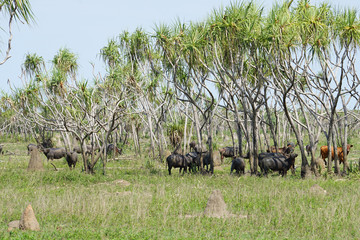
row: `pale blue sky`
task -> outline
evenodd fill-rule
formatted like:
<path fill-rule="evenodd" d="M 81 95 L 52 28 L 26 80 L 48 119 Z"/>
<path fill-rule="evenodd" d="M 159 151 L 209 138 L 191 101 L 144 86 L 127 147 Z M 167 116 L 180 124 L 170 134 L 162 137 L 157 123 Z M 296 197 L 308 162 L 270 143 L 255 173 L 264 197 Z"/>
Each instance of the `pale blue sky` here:
<path fill-rule="evenodd" d="M 231 0 L 184 0 L 180 1 L 166 0 L 126 0 L 101 0 L 30 0 L 37 22 L 30 27 L 22 24 L 16 24 L 13 28 L 13 41 L 11 57 L 4 65 L 0 66 L 0 89 L 9 92 L 8 80 L 17 87 L 22 85 L 20 78 L 22 64 L 27 53 L 38 53 L 48 64 L 60 48 L 67 47 L 78 56 L 80 78 L 92 79 L 92 69 L 90 62 L 95 63 L 95 71 L 104 73 L 104 67 L 98 56 L 100 49 L 106 45 L 108 40 L 116 36 L 124 30 L 134 31 L 138 26 L 151 33 L 157 23 L 172 23 L 177 19 L 186 22 L 203 20 L 215 8 L 230 4 Z M 328 0 L 332 5 L 343 7 L 348 6 L 360 9 L 360 0 Z M 5 51 L 7 38 L 4 32 L 0 32 L 0 42 L 1 52 Z M 264 7 L 266 11 L 270 9 L 275 0 L 257 1 Z M 4 17 L 0 15 L 0 23 L 4 23 Z M 318 3 L 323 1 L 315 0 L 311 3 Z"/>

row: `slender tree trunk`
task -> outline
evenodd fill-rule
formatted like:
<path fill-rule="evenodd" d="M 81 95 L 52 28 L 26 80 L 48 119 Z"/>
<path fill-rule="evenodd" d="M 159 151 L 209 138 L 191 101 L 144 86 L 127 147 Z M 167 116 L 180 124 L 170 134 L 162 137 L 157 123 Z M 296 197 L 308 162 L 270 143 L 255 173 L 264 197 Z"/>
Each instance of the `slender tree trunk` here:
<path fill-rule="evenodd" d="M 232 145 L 234 148 L 234 153 L 235 155 L 238 154 L 235 150 L 235 142 L 232 129 L 231 125 L 229 121 L 226 121 L 228 127 L 230 132 L 232 141 Z M 228 119 L 228 110 L 227 108 L 225 113 L 226 119 Z"/>
<path fill-rule="evenodd" d="M 337 153 L 337 142 L 336 144 L 337 135 L 335 133 L 335 127 L 334 125 L 333 131 L 332 138 L 334 149 L 334 172 L 337 176 L 340 173 L 339 168 L 339 157 Z"/>
<path fill-rule="evenodd" d="M 164 153 L 164 149 L 163 145 L 164 147 L 163 139 L 162 134 L 163 136 L 163 128 L 161 123 L 160 121 L 158 128 L 159 128 L 157 132 L 159 141 L 159 154 L 160 160 L 162 163 L 163 159 Z"/>
<path fill-rule="evenodd" d="M 331 114 L 329 124 L 329 128 L 327 140 L 328 150 L 328 160 L 327 171 L 330 173 L 332 170 L 332 152 L 333 136 L 333 129 L 334 119 L 334 115 L 335 114 Z M 333 113 L 333 109 L 332 112 Z M 335 155 L 335 152 L 334 153 Z"/>
<path fill-rule="evenodd" d="M 236 124 L 237 126 L 237 135 L 238 141 L 239 155 L 242 156 L 243 156 L 242 138 L 243 138 L 242 134 L 241 123 L 240 124 L 237 120 Z"/>
<path fill-rule="evenodd" d="M 196 107 L 193 105 L 192 104 L 194 115 L 195 125 L 197 136 L 198 141 L 197 142 L 199 148 L 201 149 L 199 155 L 200 153 L 200 169 L 202 173 L 204 169 L 203 166 L 203 156 L 202 151 L 203 153 L 202 144 L 202 136 L 200 130 L 200 123 L 198 113 Z"/>
<path fill-rule="evenodd" d="M 214 167 L 213 156 L 213 152 L 212 135 L 212 121 L 211 112 L 209 113 L 208 126 L 208 152 L 210 160 L 210 173 L 213 174 L 214 172 Z"/>
<path fill-rule="evenodd" d="M 152 123 L 152 119 L 150 115 L 150 113 L 147 114 L 148 122 L 149 126 L 150 138 L 151 149 L 150 149 L 152 153 L 152 157 L 154 160 L 155 156 L 155 146 L 154 139 L 153 130 Z"/>
<path fill-rule="evenodd" d="M 348 118 L 347 105 L 345 101 L 344 96 L 341 96 L 343 108 L 344 113 L 343 126 L 344 131 L 343 138 L 343 143 L 342 147 L 343 151 L 343 161 L 344 159 L 343 166 L 343 174 L 348 174 L 348 163 L 347 150 L 347 146 L 348 128 Z"/>
<path fill-rule="evenodd" d="M 285 146 L 286 145 L 285 141 L 286 143 L 288 129 L 287 124 L 286 117 L 287 116 L 283 115 L 282 124 L 283 128 L 282 141 L 281 147 Z"/>
<path fill-rule="evenodd" d="M 184 142 L 183 153 L 184 155 L 187 151 L 187 131 L 188 115 L 188 109 L 189 103 L 186 104 L 185 113 L 185 118 L 184 133 L 184 138 L 183 136 Z"/>
<path fill-rule="evenodd" d="M 277 149 L 278 147 L 277 131 L 278 129 L 278 120 L 279 118 L 276 109 L 276 105 L 275 103 L 274 110 L 276 121 L 276 128 L 274 125 L 272 121 L 270 109 L 266 100 L 265 102 L 265 107 L 269 125 L 271 135 L 274 142 L 274 145 Z M 270 145 L 268 140 L 267 137 L 265 137 L 267 148 L 270 149 L 271 145 Z M 264 98 L 267 99 L 267 89 L 265 86 L 264 91 Z M 266 136 L 266 132 L 264 129 L 264 133 Z"/>
<path fill-rule="evenodd" d="M 131 126 L 132 127 L 132 131 L 133 139 L 135 150 L 136 155 L 140 155 L 140 146 L 138 144 L 138 136 L 135 125 L 134 124 L 133 122 Z"/>
<path fill-rule="evenodd" d="M 253 162 L 254 160 L 253 166 L 253 170 L 252 174 L 257 174 L 258 160 L 258 141 L 257 136 L 258 132 L 257 115 L 258 114 L 257 112 L 254 108 L 253 110 L 252 122 L 252 126 L 253 148 L 253 153 L 254 157 Z"/>
<path fill-rule="evenodd" d="M 107 157 L 107 149 L 108 143 L 107 138 L 106 136 L 104 140 L 103 143 L 104 141 L 104 146 L 105 146 L 102 153 L 98 153 L 100 154 L 104 157 L 102 157 L 103 159 L 103 175 L 106 175 L 106 171 Z M 116 150 L 115 151 L 116 147 L 114 144 L 114 147 L 113 154 L 115 154 Z"/>
<path fill-rule="evenodd" d="M 136 130 L 135 133 L 137 143 L 138 147 L 138 151 L 140 157 L 141 155 L 141 148 L 139 135 L 140 125 L 137 125 L 135 129 Z"/>
<path fill-rule="evenodd" d="M 188 141 L 186 142 L 190 143 L 191 141 L 192 136 L 193 132 L 193 124 L 194 126 L 193 122 L 191 122 L 190 131 L 189 132 Z"/>
<path fill-rule="evenodd" d="M 301 165 L 301 176 L 302 178 L 306 178 L 310 173 L 310 167 L 307 160 L 303 144 L 303 139 L 301 138 L 299 133 L 289 112 L 287 104 L 287 95 L 290 90 L 292 87 L 291 85 L 283 94 L 282 99 L 282 103 L 284 107 L 284 111 L 287 119 L 294 133 L 298 143 L 300 149 L 301 155 L 301 160 L 302 158 Z"/>

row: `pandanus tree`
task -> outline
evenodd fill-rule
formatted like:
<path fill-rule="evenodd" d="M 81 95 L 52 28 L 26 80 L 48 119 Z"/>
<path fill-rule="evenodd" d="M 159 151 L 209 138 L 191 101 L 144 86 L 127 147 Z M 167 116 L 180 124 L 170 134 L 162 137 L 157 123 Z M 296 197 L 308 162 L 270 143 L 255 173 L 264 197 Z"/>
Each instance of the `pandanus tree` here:
<path fill-rule="evenodd" d="M 298 84 L 295 93 L 300 93 L 301 99 L 309 99 L 313 104 L 317 103 L 325 110 L 322 116 L 307 105 L 308 112 L 312 113 L 315 119 L 324 119 L 328 124 L 327 128 L 321 120 L 318 123 L 324 134 L 327 140 L 328 149 L 337 148 L 337 140 L 340 139 L 342 147 L 346 149 L 347 142 L 348 116 L 347 105 L 356 92 L 359 82 L 356 73 L 356 60 L 355 55 L 359 40 L 359 24 L 358 17 L 356 12 L 348 9 L 337 12 L 331 10 L 330 6 L 323 4 L 318 7 L 310 5 L 308 1 L 301 1 L 297 9 L 297 14 L 300 24 L 300 30 L 303 43 L 307 44 L 309 54 L 305 56 L 306 61 L 311 63 L 302 68 L 306 70 L 302 75 L 306 88 L 299 88 L 300 84 Z M 335 152 L 335 173 L 339 173 L 339 163 Z M 347 157 L 344 153 L 344 172 L 346 171 L 347 165 Z M 340 107 L 344 110 L 340 120 L 337 112 Z M 332 169 L 331 156 L 329 156 L 328 172 Z M 313 135 L 309 133 L 309 138 L 311 145 L 314 142 Z M 320 75 L 313 66 L 315 61 L 317 69 L 321 69 Z M 343 121 L 342 127 L 338 124 Z M 340 128 L 340 132 L 335 130 Z"/>
<path fill-rule="evenodd" d="M 0 65 L 4 64 L 11 56 L 10 53 L 12 46 L 12 41 L 13 37 L 12 28 L 14 22 L 19 21 L 23 23 L 30 24 L 34 21 L 34 17 L 31 6 L 30 1 L 26 0 L 1 0 L 0 3 L 0 12 L 4 14 L 5 16 L 9 18 L 9 21 L 7 22 L 8 26 L 8 37 L 7 46 L 4 55 L 3 60 L 0 60 Z M 3 26 L 2 29 L 6 29 Z"/>
<path fill-rule="evenodd" d="M 159 67 L 159 59 L 157 51 L 153 47 L 150 36 L 141 29 L 137 29 L 134 33 L 124 32 L 116 39 L 110 40 L 107 45 L 101 51 L 101 56 L 107 64 L 108 72 L 107 78 L 112 80 L 113 82 L 117 82 L 119 87 L 127 88 L 130 95 L 133 95 L 133 103 L 130 108 L 138 113 L 137 116 L 141 118 L 144 124 L 149 131 L 150 139 L 150 151 L 155 159 L 155 145 L 158 145 L 160 158 L 162 158 L 164 141 L 163 123 L 165 118 L 166 108 L 169 97 L 168 88 L 164 84 L 162 80 L 161 70 Z M 164 92 L 163 88 L 167 88 Z"/>
<path fill-rule="evenodd" d="M 43 59 L 43 57 L 39 56 L 36 54 L 27 54 L 25 58 L 25 61 L 23 65 L 23 71 L 32 78 L 33 78 L 34 76 L 35 80 L 39 80 L 41 74 L 45 69 L 45 63 Z"/>
<path fill-rule="evenodd" d="M 242 155 L 242 136 L 241 132 L 244 131 L 250 153 L 250 164 L 252 173 L 256 173 L 258 164 L 258 126 L 259 118 L 258 114 L 263 102 L 263 97 L 261 93 L 263 82 L 262 78 L 257 73 L 257 69 L 260 65 L 258 57 L 257 42 L 261 33 L 261 28 L 262 10 L 252 2 L 248 3 L 235 3 L 226 8 L 212 14 L 207 22 L 208 30 L 208 39 L 210 43 L 207 46 L 207 54 L 212 57 L 207 61 L 201 62 L 211 73 L 215 77 L 216 81 L 226 93 L 229 97 L 228 105 L 234 113 L 235 121 L 237 125 L 238 141 L 240 152 Z"/>
<path fill-rule="evenodd" d="M 310 4 L 309 0 L 300 0 L 295 8 L 291 8 L 291 1 L 274 7 L 267 18 L 264 29 L 265 32 L 262 51 L 265 55 L 269 66 L 270 78 L 266 81 L 281 94 L 277 97 L 282 103 L 285 113 L 297 140 L 300 149 L 302 161 L 302 176 L 306 176 L 309 172 L 309 166 L 305 156 L 302 129 L 307 131 L 310 143 L 313 147 L 311 167 L 315 165 L 314 152 L 318 136 L 311 123 L 310 117 L 318 123 L 326 137 L 329 149 L 336 142 L 334 136 L 336 110 L 339 106 L 339 100 L 344 96 L 351 96 L 358 84 L 357 79 L 346 85 L 344 80 L 354 75 L 353 69 L 355 59 L 353 54 L 356 49 L 356 41 L 350 40 L 351 44 L 344 42 L 346 34 L 340 35 L 338 29 L 349 34 L 350 29 L 357 29 L 356 18 L 352 18 L 345 14 L 347 19 L 354 19 L 351 23 L 338 27 L 342 22 L 339 14 L 332 11 L 329 5 L 323 4 L 317 7 Z M 356 30 L 349 35 L 354 36 L 347 39 L 356 39 Z M 323 119 L 328 122 L 328 130 L 323 123 Z M 321 109 L 325 110 L 325 119 L 323 115 Z M 300 121 L 301 116 L 305 121 Z M 328 170 L 332 169 L 329 165 Z M 337 165 L 335 171 L 338 171 Z M 343 102 L 346 109 L 345 101 Z"/>
<path fill-rule="evenodd" d="M 131 82 L 134 79 L 131 74 L 131 66 L 126 63 L 126 58 L 124 57 L 123 46 L 119 43 L 118 39 L 114 39 L 109 40 L 106 46 L 103 47 L 100 51 L 100 56 L 106 64 L 107 72 L 105 79 L 106 85 L 111 86 L 119 91 L 127 91 L 127 95 L 129 96 L 129 100 L 130 106 L 136 106 L 136 95 L 133 90 Z M 125 117 L 129 120 L 127 124 L 131 124 L 132 137 L 134 142 L 135 152 L 137 155 L 141 155 L 141 150 L 139 142 L 139 137 L 138 130 L 140 125 L 140 121 L 138 115 Z M 122 34 L 124 38 L 129 34 L 125 32 Z"/>
<path fill-rule="evenodd" d="M 167 26 L 158 26 L 156 33 L 156 42 L 158 46 L 163 54 L 163 58 L 164 78 L 168 80 L 175 88 L 177 99 L 183 102 L 188 102 L 192 107 L 192 111 L 197 138 L 198 151 L 201 153 L 206 152 L 202 144 L 204 129 L 207 133 L 207 141 L 210 160 L 210 172 L 213 173 L 212 147 L 212 120 L 214 116 L 216 103 L 216 96 L 211 87 L 214 82 L 208 70 L 202 63 L 207 61 L 209 57 L 206 52 L 206 25 L 202 23 L 198 24 L 189 24 L 189 27 L 179 21 L 172 30 Z M 203 169 L 203 154 L 200 154 L 201 169 Z"/>
<path fill-rule="evenodd" d="M 129 66 L 129 78 L 131 81 L 131 87 L 133 92 L 139 97 L 137 100 L 136 105 L 142 114 L 139 115 L 143 120 L 149 130 L 150 144 L 152 156 L 155 159 L 155 145 L 157 145 L 159 149 L 159 156 L 162 160 L 163 148 L 161 142 L 162 137 L 158 137 L 163 134 L 163 128 L 160 121 L 157 121 L 157 111 L 160 105 L 158 99 L 162 97 L 158 89 L 161 79 L 153 73 L 151 64 L 154 64 L 155 60 L 152 62 L 149 61 L 149 57 L 155 54 L 151 46 L 151 40 L 148 34 L 146 34 L 142 29 L 137 29 L 134 33 L 130 34 L 126 32 L 120 35 L 119 39 L 126 61 Z M 155 131 L 159 133 L 161 134 L 156 134 Z M 157 126 L 153 123 L 157 123 Z"/>
<path fill-rule="evenodd" d="M 292 10 L 291 5 L 292 1 L 285 2 L 281 5 L 276 4 L 271 11 L 264 24 L 264 33 L 262 41 L 262 51 L 269 67 L 262 73 L 270 87 L 273 91 L 278 93 L 277 98 L 281 103 L 282 107 L 300 148 L 302 163 L 301 173 L 303 177 L 309 174 L 309 165 L 307 161 L 303 141 L 302 129 L 307 129 L 310 136 L 310 141 L 314 144 L 313 132 L 311 131 L 308 119 L 307 120 L 304 104 L 301 100 L 304 97 L 299 94 L 299 89 L 304 89 L 304 80 L 308 75 L 309 66 L 312 62 L 312 57 L 309 57 L 308 53 L 311 41 L 314 37 L 314 29 L 322 28 L 327 18 L 326 6 L 323 11 L 303 12 L 303 5 L 307 7 L 307 3 L 299 2 L 297 8 Z M 306 124 L 302 124 L 300 120 L 299 110 L 305 116 Z"/>
<path fill-rule="evenodd" d="M 302 175 L 305 176 L 304 174 L 308 171 L 308 163 L 304 151 L 300 130 L 292 114 L 297 112 L 296 107 L 294 110 L 293 106 L 296 105 L 292 100 L 291 91 L 293 91 L 297 78 L 297 74 L 303 62 L 304 51 L 297 52 L 297 44 L 299 44 L 299 37 L 297 34 L 298 29 L 297 20 L 290 8 L 291 2 L 285 2 L 281 5 L 276 4 L 265 21 L 262 39 L 262 47 L 261 52 L 264 53 L 264 59 L 266 59 L 268 67 L 262 73 L 263 76 L 269 85 L 271 87 L 279 93 L 278 97 L 287 118 L 299 144 L 302 155 Z M 294 62 L 294 58 L 298 57 Z"/>
<path fill-rule="evenodd" d="M 96 164 L 101 158 L 103 163 L 103 171 L 105 174 L 107 140 L 109 136 L 119 124 L 125 110 L 126 99 L 121 91 L 116 90 L 100 77 L 95 77 L 95 82 L 91 87 L 87 81 L 76 81 L 76 71 L 77 65 L 75 55 L 68 50 L 60 50 L 58 54 L 54 57 L 52 70 L 49 72 L 45 71 L 40 74 L 36 81 L 31 81 L 25 92 L 34 94 L 22 94 L 23 98 L 23 109 L 27 109 L 27 115 L 23 115 L 27 121 L 39 126 L 44 126 L 50 131 L 56 131 L 61 133 L 65 142 L 72 135 L 79 141 L 83 159 L 84 169 L 86 173 L 93 173 Z M 91 142 L 100 146 L 100 150 L 97 154 L 93 151 L 90 157 L 85 154 L 87 149 L 86 142 L 87 138 L 91 138 Z M 71 144 L 68 144 L 67 149 L 71 151 Z M 32 67 L 27 70 L 33 69 L 41 69 L 38 67 Z"/>
<path fill-rule="evenodd" d="M 2 115 L 6 115 L 10 114 L 10 108 L 12 113 L 11 116 L 12 121 L 8 123 L 10 125 L 19 124 L 25 128 L 30 132 L 34 133 L 34 126 L 30 125 L 22 116 L 26 116 L 28 113 L 28 109 L 24 108 L 24 96 L 30 97 L 34 100 L 33 104 L 35 105 L 37 104 L 32 93 L 37 93 L 38 89 L 36 85 L 36 80 L 29 82 L 24 88 L 12 88 L 14 94 L 8 94 L 2 93 L 2 100 L 3 106 Z M 41 70 L 44 65 L 43 59 L 35 54 L 31 55 L 28 55 L 25 62 L 23 66 L 23 71 L 35 78 L 40 74 Z M 6 122 L 3 123 L 6 124 Z"/>
<path fill-rule="evenodd" d="M 322 72 L 321 76 L 317 77 L 321 82 L 322 87 L 320 91 L 327 96 L 328 102 L 323 104 L 329 106 L 326 111 L 329 123 L 328 129 L 326 134 L 329 150 L 333 142 L 335 150 L 336 148 L 336 141 L 335 129 L 337 122 L 337 108 L 342 107 L 343 111 L 342 121 L 343 123 L 341 129 L 343 129 L 342 133 L 340 137 L 343 149 L 347 149 L 348 125 L 348 110 L 347 106 L 348 100 L 358 92 L 359 80 L 356 70 L 358 63 L 356 56 L 360 41 L 360 23 L 357 11 L 353 9 L 345 9 L 334 13 L 331 23 L 331 44 L 329 49 L 325 49 L 319 48 L 318 54 L 321 59 L 320 64 Z M 343 172 L 347 172 L 347 157 L 344 153 L 344 165 Z M 328 172 L 331 170 L 330 154 L 329 156 Z M 335 171 L 339 172 L 337 161 L 335 161 Z"/>

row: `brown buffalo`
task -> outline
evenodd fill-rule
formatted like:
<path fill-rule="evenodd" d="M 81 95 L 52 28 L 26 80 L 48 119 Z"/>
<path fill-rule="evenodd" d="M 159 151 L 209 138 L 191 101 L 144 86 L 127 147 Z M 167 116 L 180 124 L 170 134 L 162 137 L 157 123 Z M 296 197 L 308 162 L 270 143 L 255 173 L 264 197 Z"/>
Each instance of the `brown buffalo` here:
<path fill-rule="evenodd" d="M 223 161 L 224 157 L 226 158 L 233 157 L 235 156 L 234 147 L 226 147 L 219 149 L 219 150 L 221 158 L 221 161 Z M 238 147 L 235 147 L 235 151 L 237 152 L 239 151 Z"/>
<path fill-rule="evenodd" d="M 284 147 L 278 148 L 278 153 L 285 154 L 289 154 L 294 152 L 294 148 L 293 146 L 289 144 L 287 147 Z M 276 152 L 276 148 L 275 146 L 271 146 L 270 149 L 267 150 L 268 153 L 276 153 L 277 151 Z"/>
<path fill-rule="evenodd" d="M 322 158 L 325 163 L 326 165 L 327 163 L 325 159 L 328 158 L 328 146 L 322 146 L 320 149 L 320 153 Z M 343 148 L 341 147 L 337 147 L 337 153 L 339 161 L 340 164 L 344 162 L 344 157 Z M 347 144 L 347 151 L 346 155 L 348 155 L 350 151 L 351 147 L 353 147 L 353 145 Z M 334 159 L 334 150 L 333 146 L 331 150 L 332 154 L 332 159 Z"/>

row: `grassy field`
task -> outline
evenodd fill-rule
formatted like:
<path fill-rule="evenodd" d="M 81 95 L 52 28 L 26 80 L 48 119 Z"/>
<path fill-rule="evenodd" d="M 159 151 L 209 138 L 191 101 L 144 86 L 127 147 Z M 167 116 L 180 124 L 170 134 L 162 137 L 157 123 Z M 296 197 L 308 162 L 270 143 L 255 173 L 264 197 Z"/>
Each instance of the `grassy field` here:
<path fill-rule="evenodd" d="M 267 178 L 246 176 L 229 176 L 230 160 L 216 170 L 214 176 L 205 176 L 194 174 L 180 176 L 176 168 L 172 176 L 168 176 L 164 163 L 151 162 L 147 159 L 122 156 L 120 160 L 109 162 L 106 176 L 102 175 L 100 168 L 96 175 L 88 175 L 81 172 L 81 163 L 72 172 L 68 169 L 65 160 L 54 160 L 55 165 L 61 170 L 57 171 L 43 158 L 46 171 L 40 172 L 26 172 L 29 159 L 25 151 L 27 143 L 9 143 L 5 146 L 17 155 L 0 155 L 0 239 L 360 239 L 360 215 L 358 211 L 360 203 L 360 175 L 356 172 L 345 178 L 330 177 L 312 178 L 301 181 L 299 171 L 294 177 L 289 173 L 287 178 L 282 178 L 275 174 Z M 210 195 L 214 189 L 220 189 L 229 210 L 234 216 L 227 218 L 210 218 L 202 216 Z M 7 224 L 13 220 L 19 220 L 23 211 L 29 202 L 31 203 L 42 231 L 35 232 L 16 230 L 11 233 L 7 232 Z M 318 184 L 327 191 L 326 195 L 311 193 L 309 189 L 313 184 Z M 241 219 L 240 215 L 247 215 Z"/>

